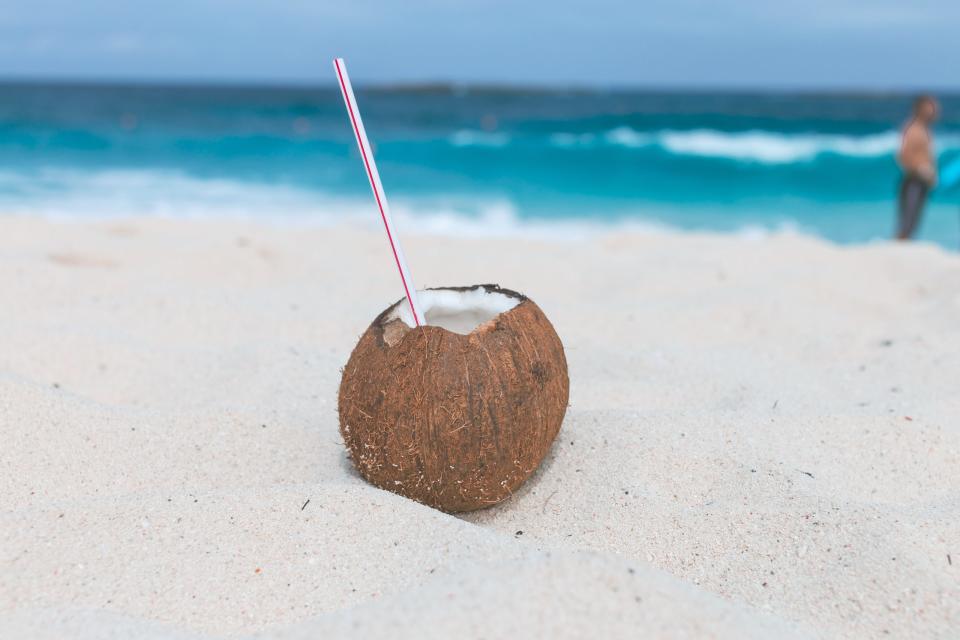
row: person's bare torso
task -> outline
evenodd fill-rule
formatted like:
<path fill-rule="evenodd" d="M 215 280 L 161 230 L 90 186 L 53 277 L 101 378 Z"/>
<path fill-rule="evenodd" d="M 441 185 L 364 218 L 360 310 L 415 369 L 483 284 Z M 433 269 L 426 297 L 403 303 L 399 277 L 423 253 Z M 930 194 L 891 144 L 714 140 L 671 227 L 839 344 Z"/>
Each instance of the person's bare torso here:
<path fill-rule="evenodd" d="M 935 169 L 932 150 L 932 141 L 929 128 L 923 123 L 917 120 L 913 120 L 904 128 L 901 146 L 898 155 L 898 162 L 905 173 L 916 175 L 931 183 L 935 181 Z"/>

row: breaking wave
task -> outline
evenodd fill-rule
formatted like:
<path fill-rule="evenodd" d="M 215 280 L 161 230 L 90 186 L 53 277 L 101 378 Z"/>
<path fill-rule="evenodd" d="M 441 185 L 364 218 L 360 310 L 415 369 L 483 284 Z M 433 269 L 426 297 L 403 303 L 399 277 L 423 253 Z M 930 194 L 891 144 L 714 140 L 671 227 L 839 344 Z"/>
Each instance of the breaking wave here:
<path fill-rule="evenodd" d="M 562 148 L 589 146 L 601 144 L 631 148 L 657 147 L 673 155 L 722 159 L 765 164 L 787 164 L 814 160 L 819 156 L 829 154 L 854 158 L 875 158 L 894 154 L 899 144 L 899 132 L 893 131 L 858 136 L 825 134 L 789 134 L 758 130 L 739 132 L 728 132 L 710 129 L 681 130 L 667 130 L 644 132 L 627 127 L 617 127 L 599 136 L 592 134 L 555 133 L 550 136 L 551 145 Z M 960 150 L 960 138 L 947 136 L 940 139 L 941 150 Z"/>
<path fill-rule="evenodd" d="M 200 178 L 176 170 L 132 170 L 122 169 L 82 170 L 59 168 L 25 172 L 0 170 L 0 214 L 35 215 L 62 220 L 96 220 L 146 216 L 165 218 L 246 218 L 282 224 L 339 225 L 344 224 L 379 228 L 380 220 L 369 194 L 343 194 L 286 184 L 258 183 L 220 178 Z M 452 194 L 419 197 L 399 196 L 390 199 L 392 215 L 404 231 L 445 235 L 498 236 L 535 232 L 539 237 L 580 238 L 585 230 L 605 228 L 610 226 L 584 220 L 561 223 L 551 220 L 536 222 L 523 219 L 514 203 L 507 198 Z"/>
<path fill-rule="evenodd" d="M 86 170 L 47 168 L 37 171 L 0 170 L 0 215 L 35 215 L 60 220 L 105 220 L 144 216 L 185 219 L 235 218 L 258 220 L 272 224 L 347 225 L 380 229 L 380 220 L 369 194 L 340 194 L 291 185 L 272 184 L 217 178 L 199 178 L 176 170 L 138 170 L 116 169 Z M 390 199 L 393 216 L 402 232 L 475 237 L 521 236 L 575 243 L 590 235 L 615 231 L 661 232 L 683 228 L 658 219 L 653 210 L 639 209 L 626 215 L 606 217 L 601 210 L 573 218 L 528 217 L 511 198 L 450 194 L 419 197 L 402 196 Z M 796 229 L 781 219 L 768 225 L 751 224 L 729 230 L 748 239 L 772 232 L 790 232 Z"/>
<path fill-rule="evenodd" d="M 810 160 L 822 154 L 831 154 L 855 157 L 874 157 L 893 154 L 896 150 L 899 142 L 899 135 L 894 131 L 858 137 L 839 135 L 789 135 L 758 131 L 739 133 L 726 133 L 709 130 L 697 130 L 686 132 L 664 132 L 660 137 L 661 145 L 672 153 L 725 158 L 774 164 Z"/>

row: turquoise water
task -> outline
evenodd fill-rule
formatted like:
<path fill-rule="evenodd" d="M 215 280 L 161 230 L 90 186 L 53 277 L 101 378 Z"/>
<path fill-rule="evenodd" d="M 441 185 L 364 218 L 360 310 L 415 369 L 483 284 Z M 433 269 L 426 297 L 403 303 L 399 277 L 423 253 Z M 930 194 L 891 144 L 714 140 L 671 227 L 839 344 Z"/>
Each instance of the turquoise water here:
<path fill-rule="evenodd" d="M 582 230 L 581 223 L 655 225 L 718 231 L 795 228 L 841 242 L 864 242 L 890 235 L 898 170 L 892 158 L 911 98 L 905 95 L 853 95 L 472 90 L 436 87 L 404 90 L 359 90 L 357 96 L 395 214 L 402 226 L 470 232 L 505 232 L 526 227 Z M 173 216 L 230 215 L 367 219 L 376 215 L 341 100 L 333 86 L 314 89 L 130 86 L 7 85 L 0 85 L 0 210 L 30 215 L 104 216 L 148 213 Z M 960 189 L 935 192 L 921 236 L 952 248 L 960 246 Z M 942 163 L 960 159 L 960 96 L 947 96 L 936 140 Z"/>

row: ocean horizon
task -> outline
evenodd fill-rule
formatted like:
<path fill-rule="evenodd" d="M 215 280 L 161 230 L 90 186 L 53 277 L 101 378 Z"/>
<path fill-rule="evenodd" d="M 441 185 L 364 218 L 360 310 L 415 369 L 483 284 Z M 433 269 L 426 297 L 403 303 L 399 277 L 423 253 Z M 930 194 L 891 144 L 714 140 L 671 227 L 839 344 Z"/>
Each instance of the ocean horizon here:
<path fill-rule="evenodd" d="M 655 227 L 722 232 L 797 230 L 841 243 L 863 243 L 891 236 L 898 174 L 893 155 L 914 94 L 886 92 L 655 90 L 482 86 L 434 84 L 359 87 L 357 97 L 392 207 L 402 228 L 453 233 L 513 233 L 519 231 L 578 233 L 585 228 Z M 78 218 L 147 215 L 173 216 L 249 216 L 271 220 L 376 221 L 371 198 L 339 93 L 334 86 L 304 87 L 180 84 L 63 83 L 0 81 L 0 213 Z M 960 246 L 960 189 L 934 191 L 919 237 L 953 249 Z M 941 165 L 960 159 L 960 95 L 941 95 L 944 117 L 934 133 Z"/>

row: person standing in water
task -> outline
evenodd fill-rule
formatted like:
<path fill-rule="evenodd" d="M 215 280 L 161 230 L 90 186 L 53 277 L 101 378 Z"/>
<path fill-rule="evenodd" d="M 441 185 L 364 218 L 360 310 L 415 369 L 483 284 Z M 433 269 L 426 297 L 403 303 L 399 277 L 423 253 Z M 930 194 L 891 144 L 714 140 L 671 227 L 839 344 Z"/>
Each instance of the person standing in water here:
<path fill-rule="evenodd" d="M 897 160 L 903 173 L 899 189 L 898 204 L 898 220 L 896 236 L 897 240 L 906 240 L 911 238 L 918 227 L 929 191 L 936 186 L 937 173 L 933 152 L 933 142 L 930 128 L 939 115 L 939 105 L 932 96 L 924 95 L 915 99 L 912 117 L 903 130 L 902 140 Z"/>

